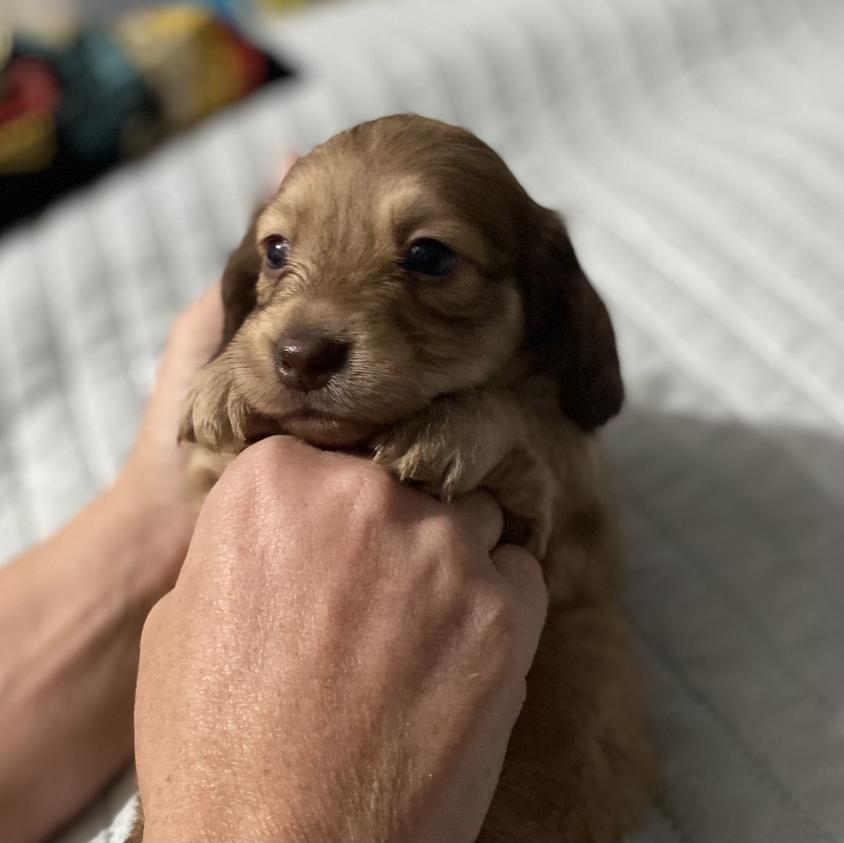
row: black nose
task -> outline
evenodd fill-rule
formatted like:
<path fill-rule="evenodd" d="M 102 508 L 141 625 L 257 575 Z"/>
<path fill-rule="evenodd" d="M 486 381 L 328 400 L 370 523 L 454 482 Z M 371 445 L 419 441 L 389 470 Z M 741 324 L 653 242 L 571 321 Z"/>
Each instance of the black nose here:
<path fill-rule="evenodd" d="M 298 331 L 281 336 L 278 342 L 276 357 L 277 370 L 282 383 L 291 388 L 307 392 L 318 389 L 325 385 L 332 375 L 343 367 L 347 359 L 349 344 L 336 338 L 312 332 Z"/>

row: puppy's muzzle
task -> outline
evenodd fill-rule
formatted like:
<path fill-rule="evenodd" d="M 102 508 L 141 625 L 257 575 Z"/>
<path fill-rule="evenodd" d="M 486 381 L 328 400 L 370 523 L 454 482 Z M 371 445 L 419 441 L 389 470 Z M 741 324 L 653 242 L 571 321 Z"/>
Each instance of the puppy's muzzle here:
<path fill-rule="evenodd" d="M 282 383 L 288 388 L 304 392 L 314 391 L 324 386 L 332 376 L 343 368 L 348 358 L 349 343 L 338 338 L 313 331 L 300 330 L 282 335 L 278 341 L 275 358 L 277 373 Z"/>

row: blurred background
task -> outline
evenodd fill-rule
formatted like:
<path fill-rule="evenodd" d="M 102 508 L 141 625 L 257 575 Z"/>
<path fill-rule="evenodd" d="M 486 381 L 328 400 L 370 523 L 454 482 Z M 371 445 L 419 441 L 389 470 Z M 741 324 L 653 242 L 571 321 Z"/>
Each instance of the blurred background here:
<path fill-rule="evenodd" d="M 834 841 L 844 837 L 844 229 L 844 2 L 833 0 L 358 0 L 220 2 L 176 7 L 114 0 L 3 0 L 0 33 L 0 385 L 0 560 L 53 530 L 115 476 L 134 437 L 160 351 L 175 314 L 219 273 L 257 201 L 273 189 L 284 153 L 303 153 L 341 128 L 384 114 L 411 110 L 467 126 L 499 151 L 535 199 L 564 213 L 583 263 L 609 305 L 617 328 L 628 395 L 627 409 L 605 431 L 627 546 L 624 597 L 649 685 L 652 728 L 664 771 L 659 797 L 636 841 Z M 134 785 L 127 773 L 62 839 L 104 841 L 119 833 Z"/>
<path fill-rule="evenodd" d="M 246 30 L 288 4 L 267 2 L 261 6 L 245 3 L 214 2 L 176 5 L 158 5 L 120 0 L 11 2 L 11 14 L 0 30 L 0 184 L 5 200 L 0 213 L 0 227 L 42 208 L 60 193 L 86 182 L 118 162 L 139 156 L 169 137 L 266 84 L 289 73 L 273 56 L 253 44 Z"/>
<path fill-rule="evenodd" d="M 177 5 L 156 0 L 5 0 L 4 11 L 5 22 L 17 30 L 55 34 L 83 24 L 98 25 L 139 9 L 154 9 Z M 248 22 L 260 14 L 282 12 L 294 9 L 316 0 L 193 0 L 189 5 L 208 9 L 222 16 Z"/>

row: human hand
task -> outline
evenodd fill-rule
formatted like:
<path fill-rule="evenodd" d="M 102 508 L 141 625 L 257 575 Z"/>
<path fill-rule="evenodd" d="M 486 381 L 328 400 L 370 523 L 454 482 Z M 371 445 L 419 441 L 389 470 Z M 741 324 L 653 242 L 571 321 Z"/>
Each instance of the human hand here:
<path fill-rule="evenodd" d="M 478 833 L 499 776 L 508 739 L 524 699 L 525 677 L 537 646 L 547 600 L 538 563 L 523 549 L 496 545 L 501 532 L 501 511 L 489 496 L 478 491 L 448 506 L 400 484 L 367 460 L 313 449 L 290 438 L 273 437 L 249 448 L 230 465 L 206 501 L 177 585 L 151 612 L 143 634 L 136 706 L 136 762 L 146 821 L 145 840 L 450 840 L 473 840 Z"/>
<path fill-rule="evenodd" d="M 148 523 L 148 532 L 156 543 L 144 559 L 146 588 L 155 601 L 174 584 L 189 543 L 194 521 L 185 483 L 185 455 L 177 440 L 183 405 L 196 372 L 210 359 L 219 344 L 222 333 L 223 313 L 220 286 L 218 281 L 179 316 L 174 324 L 157 372 L 156 382 L 135 445 L 112 490 L 132 515 L 126 516 Z"/>

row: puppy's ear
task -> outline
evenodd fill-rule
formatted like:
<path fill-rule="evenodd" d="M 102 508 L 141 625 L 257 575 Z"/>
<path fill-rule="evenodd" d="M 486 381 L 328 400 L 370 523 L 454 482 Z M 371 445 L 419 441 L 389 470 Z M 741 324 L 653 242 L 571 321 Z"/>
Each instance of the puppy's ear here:
<path fill-rule="evenodd" d="M 602 425 L 619 412 L 624 395 L 614 333 L 607 309 L 581 268 L 562 220 L 553 211 L 537 206 L 523 267 L 522 285 L 526 320 L 526 342 L 539 364 L 556 377 L 559 387 L 559 399 L 563 412 L 583 430 L 590 431 Z"/>
<path fill-rule="evenodd" d="M 221 284 L 224 309 L 224 322 L 222 339 L 218 354 L 226 348 L 251 311 L 256 307 L 256 286 L 262 263 L 262 257 L 256 243 L 256 223 L 263 206 L 254 212 L 246 233 L 240 243 L 230 256 L 225 267 Z"/>

